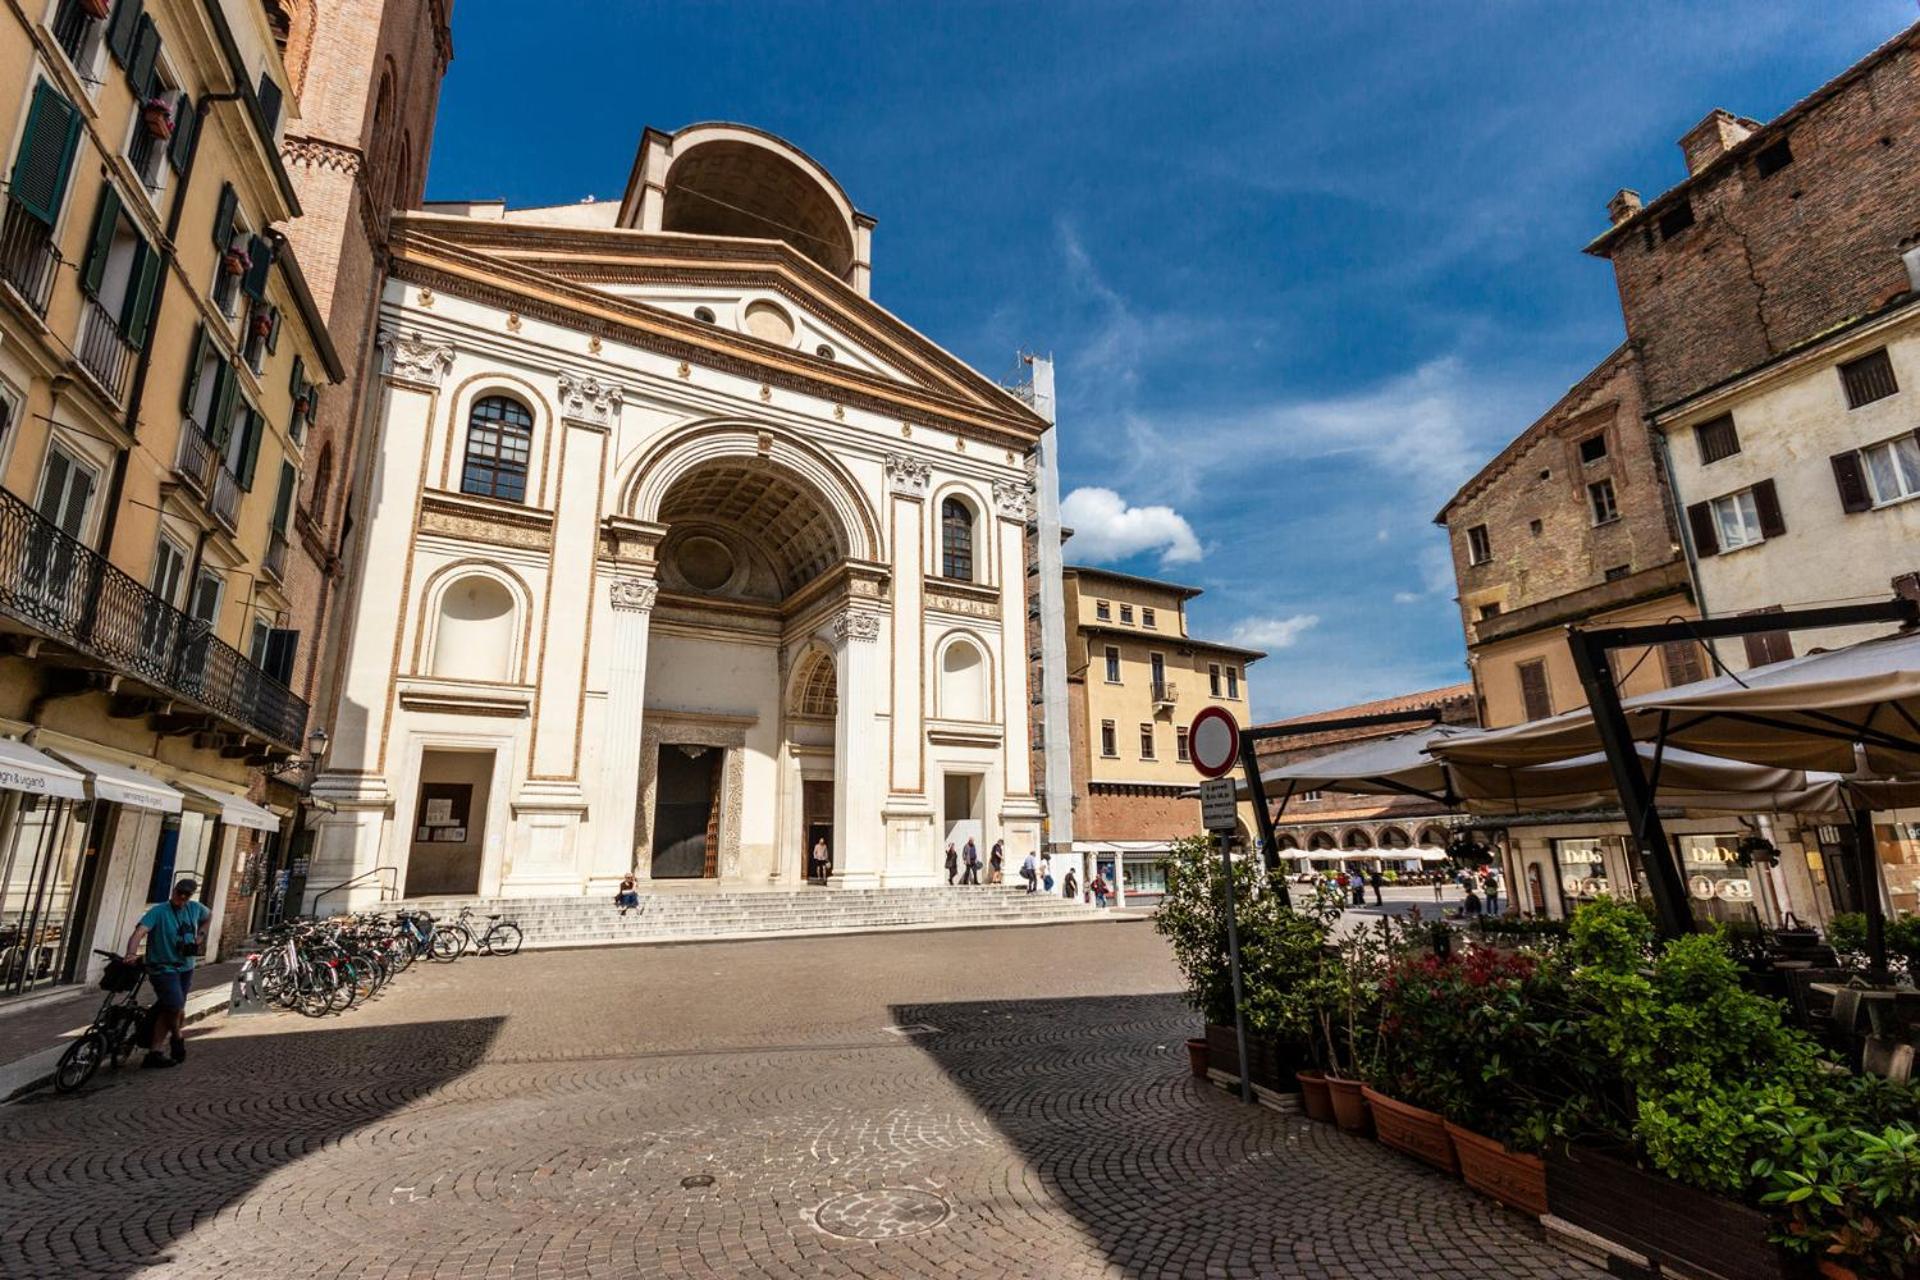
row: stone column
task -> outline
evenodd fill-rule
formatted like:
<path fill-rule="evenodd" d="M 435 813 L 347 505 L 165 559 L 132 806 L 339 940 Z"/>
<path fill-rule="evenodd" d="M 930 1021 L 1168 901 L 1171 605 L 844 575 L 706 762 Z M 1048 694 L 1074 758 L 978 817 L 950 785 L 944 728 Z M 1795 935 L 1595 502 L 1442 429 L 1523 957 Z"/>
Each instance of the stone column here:
<path fill-rule="evenodd" d="M 926 658 L 924 612 L 925 588 L 923 558 L 930 464 L 898 453 L 885 460 L 890 493 L 892 593 L 889 776 L 888 793 L 882 815 L 886 845 L 882 873 L 886 885 L 930 885 L 938 882 L 936 856 L 931 845 L 934 818 L 925 775 Z"/>
<path fill-rule="evenodd" d="M 1026 528 L 1032 516 L 1032 494 L 1028 483 L 1002 480 L 994 483 L 1000 574 L 1001 650 L 999 694 L 1003 712 L 1004 783 L 999 827 L 1011 855 L 1017 848 L 1022 859 L 1028 849 L 1039 852 L 1042 844 L 1041 808 L 1033 792 L 1031 744 L 1031 709 L 1026 617 Z"/>
<path fill-rule="evenodd" d="M 555 523 L 542 628 L 543 634 L 528 776 L 514 796 L 510 872 L 502 891 L 509 895 L 583 892 L 592 872 L 592 855 L 582 856 L 578 835 L 589 809 L 580 774 L 581 734 L 585 671 L 600 530 L 600 510 L 610 432 L 618 419 L 622 390 L 593 376 L 560 372 L 557 469 L 551 486 Z"/>
<path fill-rule="evenodd" d="M 641 779 L 644 702 L 651 612 L 658 590 L 650 577 L 633 573 L 634 566 L 622 566 L 622 573 L 608 582 L 609 615 L 605 631 L 608 659 L 607 690 L 597 805 L 593 820 L 596 836 L 590 891 L 612 890 L 620 878 L 633 870 L 635 861 L 635 826 Z"/>
<path fill-rule="evenodd" d="M 881 813 L 885 787 L 885 740 L 876 722 L 886 671 L 882 645 L 882 613 L 872 604 L 850 603 L 830 621 L 830 630 L 836 665 L 838 708 L 836 720 L 834 822 L 838 852 L 830 885 L 842 888 L 877 888 L 884 864 L 885 844 Z"/>
<path fill-rule="evenodd" d="M 442 384 L 455 359 L 455 347 L 435 334 L 405 328 L 380 331 L 375 341 L 386 363 L 371 392 L 380 398 L 374 414 L 356 563 L 361 567 L 343 612 L 347 625 L 334 706 L 316 708 L 315 719 L 329 730 L 331 745 L 324 770 L 315 779 L 311 793 L 335 806 L 318 829 L 307 881 L 310 893 L 386 864 L 404 869 L 406 842 L 384 853 L 400 769 L 387 755 L 396 636 L 405 627 L 419 480 L 428 452 Z M 364 890 L 328 897 L 327 908 L 358 909 L 379 900 L 373 877 Z"/>

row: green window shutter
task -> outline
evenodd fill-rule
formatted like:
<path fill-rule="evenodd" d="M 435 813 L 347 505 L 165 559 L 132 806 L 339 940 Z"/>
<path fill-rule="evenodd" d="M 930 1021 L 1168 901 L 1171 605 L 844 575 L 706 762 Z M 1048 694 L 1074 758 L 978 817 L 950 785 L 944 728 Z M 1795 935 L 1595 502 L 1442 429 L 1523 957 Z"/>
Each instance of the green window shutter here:
<path fill-rule="evenodd" d="M 89 297 L 97 297 L 120 216 L 121 203 L 114 187 L 109 182 L 103 188 L 81 274 L 82 287 Z"/>
<path fill-rule="evenodd" d="M 306 421 L 310 425 L 314 422 L 317 416 L 317 407 L 321 393 L 321 388 L 318 383 L 308 384 L 305 390 L 307 397 Z"/>
<path fill-rule="evenodd" d="M 237 214 L 237 194 L 231 183 L 224 183 L 221 190 L 212 229 L 213 241 L 218 252 L 224 254 L 230 246 L 234 232 L 234 225 Z"/>
<path fill-rule="evenodd" d="M 209 344 L 209 337 L 204 323 L 196 325 L 194 339 L 191 347 L 181 394 L 181 413 L 191 418 L 198 396 L 202 370 Z"/>
<path fill-rule="evenodd" d="M 123 310 L 122 331 L 128 342 L 137 349 L 144 349 L 158 299 L 158 284 L 162 262 L 161 255 L 142 240 L 138 246 L 137 256 Z"/>
<path fill-rule="evenodd" d="M 138 21 L 131 57 L 127 64 L 128 78 L 136 98 L 142 101 L 150 94 L 160 42 L 158 31 L 150 16 L 142 13 Z"/>
<path fill-rule="evenodd" d="M 261 438 L 264 433 L 264 418 L 250 407 L 245 412 L 244 428 L 245 433 L 239 467 L 236 473 L 236 480 L 242 489 L 250 492 L 253 486 Z"/>
<path fill-rule="evenodd" d="M 142 0 L 118 0 L 110 16 L 106 39 L 107 45 L 115 60 L 125 67 L 133 55 L 138 21 L 144 16 Z"/>
<path fill-rule="evenodd" d="M 270 326 L 265 342 L 266 351 L 270 355 L 277 353 L 277 347 L 280 334 L 282 317 L 279 308 L 275 307 L 271 310 Z"/>
<path fill-rule="evenodd" d="M 215 448 L 224 451 L 231 437 L 235 402 L 238 390 L 238 379 L 232 367 L 223 361 L 217 367 L 217 383 L 212 399 L 211 421 L 208 425 L 208 438 Z"/>
<path fill-rule="evenodd" d="M 168 164 L 177 173 L 185 173 L 191 154 L 198 123 L 198 114 L 188 96 L 183 92 L 180 96 L 175 115 L 174 131 L 168 146 Z"/>
<path fill-rule="evenodd" d="M 258 301 L 264 301 L 268 276 L 273 260 L 272 245 L 262 237 L 255 236 L 250 238 L 248 246 L 249 267 L 242 279 L 242 290 L 248 297 Z"/>
<path fill-rule="evenodd" d="M 82 125 L 78 110 L 47 82 L 37 83 L 26 125 L 10 179 L 10 196 L 30 215 L 51 228 L 59 215 Z"/>
<path fill-rule="evenodd" d="M 297 399 L 302 392 L 305 372 L 303 357 L 296 352 L 290 373 L 289 388 L 289 393 Z"/>
<path fill-rule="evenodd" d="M 280 481 L 273 517 L 272 527 L 274 532 L 285 535 L 288 528 L 297 480 L 297 472 L 290 463 L 283 462 L 281 470 Z"/>

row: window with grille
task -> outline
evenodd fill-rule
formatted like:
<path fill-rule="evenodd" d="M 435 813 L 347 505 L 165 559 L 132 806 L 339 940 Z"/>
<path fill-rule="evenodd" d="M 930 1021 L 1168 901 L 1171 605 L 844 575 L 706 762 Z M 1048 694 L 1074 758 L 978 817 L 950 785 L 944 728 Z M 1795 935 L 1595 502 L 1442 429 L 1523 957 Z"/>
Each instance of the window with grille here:
<path fill-rule="evenodd" d="M 1550 717 L 1553 713 L 1550 692 L 1544 660 L 1535 660 L 1519 664 L 1517 668 L 1524 711 L 1528 720 L 1537 720 Z"/>
<path fill-rule="evenodd" d="M 957 498 L 947 498 L 942 505 L 941 521 L 942 533 L 942 575 L 948 578 L 963 581 L 973 581 L 973 525 L 972 512 L 965 502 Z"/>
<path fill-rule="evenodd" d="M 1595 525 L 1606 524 L 1618 518 L 1619 513 L 1614 489 L 1611 479 L 1604 479 L 1587 486 L 1592 520 Z"/>
<path fill-rule="evenodd" d="M 1103 756 L 1110 757 L 1117 757 L 1117 742 L 1115 721 L 1106 720 L 1101 723 L 1101 751 Z"/>
<path fill-rule="evenodd" d="M 1469 528 L 1467 534 L 1470 564 L 1477 565 L 1487 563 L 1492 557 L 1489 532 L 1487 526 L 1483 524 Z"/>
<path fill-rule="evenodd" d="M 1740 452 L 1740 443 L 1732 415 L 1726 414 L 1696 426 L 1694 432 L 1702 465 L 1710 464 Z"/>
<path fill-rule="evenodd" d="M 477 402 L 471 410 L 461 492 L 524 503 L 529 465 L 533 422 L 529 411 L 517 401 L 503 396 L 488 396 Z"/>
<path fill-rule="evenodd" d="M 1849 403 L 1849 408 L 1857 408 L 1892 395 L 1899 390 L 1887 350 L 1883 348 L 1860 358 L 1840 365 L 1839 370 Z"/>

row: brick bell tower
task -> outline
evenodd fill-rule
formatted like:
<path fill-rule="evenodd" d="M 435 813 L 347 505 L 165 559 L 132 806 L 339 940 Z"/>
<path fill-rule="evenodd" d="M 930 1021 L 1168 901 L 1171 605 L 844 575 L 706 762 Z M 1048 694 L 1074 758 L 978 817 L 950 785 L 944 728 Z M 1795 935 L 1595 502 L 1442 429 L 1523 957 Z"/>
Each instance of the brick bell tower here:
<path fill-rule="evenodd" d="M 442 81 L 453 56 L 450 21 L 453 0 L 263 0 L 282 51 L 297 109 L 284 131 L 283 154 L 304 212 L 285 231 L 348 374 L 344 384 L 322 389 L 306 447 L 286 582 L 300 636 L 293 686 L 313 706 L 313 724 L 329 729 L 342 618 L 340 576 L 354 567 L 347 563 L 357 512 L 354 479 L 365 463 L 359 428 L 378 355 L 374 346 L 375 318 L 387 271 L 390 212 L 418 206 L 422 197 Z"/>

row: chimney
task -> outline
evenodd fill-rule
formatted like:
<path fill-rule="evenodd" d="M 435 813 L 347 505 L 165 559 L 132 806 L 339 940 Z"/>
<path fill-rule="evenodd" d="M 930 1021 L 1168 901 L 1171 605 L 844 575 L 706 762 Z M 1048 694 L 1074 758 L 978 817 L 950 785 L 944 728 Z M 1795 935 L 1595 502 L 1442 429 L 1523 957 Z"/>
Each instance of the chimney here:
<path fill-rule="evenodd" d="M 1639 191 L 1622 187 L 1608 202 L 1607 209 L 1611 225 L 1618 225 L 1636 215 L 1644 207 Z"/>
<path fill-rule="evenodd" d="M 1761 126 L 1759 122 L 1737 117 L 1722 109 L 1716 108 L 1681 138 L 1679 144 L 1685 157 L 1689 176 L 1698 173 Z"/>

